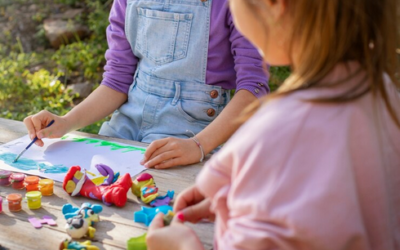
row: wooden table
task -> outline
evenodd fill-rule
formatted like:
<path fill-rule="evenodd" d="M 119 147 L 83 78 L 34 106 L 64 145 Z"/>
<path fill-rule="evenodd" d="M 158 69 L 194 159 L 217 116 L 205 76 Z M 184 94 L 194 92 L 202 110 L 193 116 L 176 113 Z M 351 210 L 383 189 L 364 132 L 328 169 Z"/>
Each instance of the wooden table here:
<path fill-rule="evenodd" d="M 56 183 L 53 196 L 44 196 L 42 199 L 42 208 L 35 210 L 29 210 L 25 202 L 22 211 L 13 213 L 8 211 L 8 207 L 4 202 L 6 196 L 10 193 L 20 193 L 25 195 L 25 191 L 18 191 L 9 187 L 0 187 L 0 195 L 3 199 L 3 213 L 0 214 L 0 245 L 6 249 L 31 250 L 36 249 L 47 250 L 58 249 L 61 242 L 69 237 L 64 228 L 66 221 L 62 215 L 61 208 L 65 203 L 70 203 L 75 206 L 79 206 L 84 202 L 89 202 L 103 205 L 98 201 L 89 199 L 82 197 L 70 197 L 62 188 L 62 183 Z M 136 197 L 129 190 L 127 204 L 122 208 L 103 206 L 103 210 L 100 215 L 101 221 L 95 225 L 96 231 L 95 237 L 92 243 L 102 249 L 126 249 L 127 245 L 127 240 L 133 237 L 141 235 L 146 232 L 147 227 L 133 221 L 133 216 L 134 212 L 140 210 L 141 206 Z M 201 169 L 202 164 L 195 164 L 189 166 L 176 168 L 165 170 L 145 170 L 149 173 L 153 175 L 161 194 L 165 194 L 167 190 L 174 190 L 177 194 L 194 183 L 196 176 Z M 4 119 L 0 118 L 0 145 L 28 134 L 22 122 Z M 206 249 L 212 249 L 213 229 L 213 224 L 209 223 L 201 223 L 194 225 L 189 225 L 195 230 L 199 236 Z M 28 221 L 29 216 L 40 218 L 45 215 L 49 215 L 53 217 L 57 223 L 57 226 L 44 225 L 39 229 L 35 229 Z M 76 132 L 79 134 L 102 139 L 126 143 L 131 145 L 146 146 L 146 144 L 137 142 Z"/>

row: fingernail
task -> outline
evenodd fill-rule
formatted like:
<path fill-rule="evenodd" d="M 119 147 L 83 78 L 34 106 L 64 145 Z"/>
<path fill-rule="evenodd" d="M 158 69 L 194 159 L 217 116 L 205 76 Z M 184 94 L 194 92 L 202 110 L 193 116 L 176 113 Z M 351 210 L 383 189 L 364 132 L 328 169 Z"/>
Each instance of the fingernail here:
<path fill-rule="evenodd" d="M 143 165 L 146 161 L 147 160 L 145 156 L 140 162 L 141 165 Z"/>
<path fill-rule="evenodd" d="M 41 133 L 36 136 L 40 139 L 44 138 L 43 137 L 43 133 L 42 135 Z"/>
<path fill-rule="evenodd" d="M 180 221 L 184 222 L 184 216 L 183 212 L 178 212 L 176 215 L 176 216 Z"/>
<path fill-rule="evenodd" d="M 35 135 L 31 133 L 30 132 L 29 136 L 32 141 L 35 137 Z"/>
<path fill-rule="evenodd" d="M 147 163 L 143 165 L 145 166 L 143 167 L 149 168 L 149 164 Z"/>

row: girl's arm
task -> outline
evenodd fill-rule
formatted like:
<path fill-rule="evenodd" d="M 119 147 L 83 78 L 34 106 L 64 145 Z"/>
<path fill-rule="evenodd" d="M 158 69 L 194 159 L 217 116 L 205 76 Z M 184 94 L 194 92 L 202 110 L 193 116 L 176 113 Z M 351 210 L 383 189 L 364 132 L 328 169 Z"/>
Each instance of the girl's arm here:
<path fill-rule="evenodd" d="M 110 114 L 124 103 L 127 99 L 127 95 L 112 89 L 106 86 L 101 85 L 94 91 L 82 102 L 64 116 L 58 116 L 46 111 L 42 111 L 34 115 L 26 117 L 24 121 L 31 139 L 33 139 L 36 135 L 39 139 L 35 143 L 39 146 L 43 146 L 42 138 L 57 138 L 62 136 L 68 132 L 74 130 L 81 128 L 102 119 Z M 53 125 L 47 128 L 44 127 L 52 120 L 55 121 Z"/>

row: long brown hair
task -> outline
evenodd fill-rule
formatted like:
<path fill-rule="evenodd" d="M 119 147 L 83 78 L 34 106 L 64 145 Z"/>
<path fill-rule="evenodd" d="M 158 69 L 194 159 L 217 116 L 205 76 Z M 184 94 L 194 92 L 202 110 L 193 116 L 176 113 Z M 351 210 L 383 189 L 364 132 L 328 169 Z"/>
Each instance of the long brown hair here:
<path fill-rule="evenodd" d="M 334 67 L 338 63 L 352 60 L 359 61 L 369 80 L 365 88 L 355 91 L 351 89 L 346 93 L 326 99 L 311 100 L 321 102 L 346 102 L 354 100 L 371 91 L 374 95 L 379 94 L 385 102 L 387 108 L 395 122 L 400 127 L 400 118 L 396 116 L 394 109 L 389 103 L 388 96 L 384 86 L 384 74 L 388 75 L 393 83 L 400 90 L 400 84 L 396 77 L 398 73 L 398 59 L 396 54 L 397 36 L 396 21 L 397 0 L 291 0 L 287 0 L 288 10 L 291 16 L 292 28 L 290 39 L 292 49 L 294 40 L 302 62 L 292 68 L 293 72 L 276 92 L 266 97 L 264 101 L 305 89 L 320 86 L 322 80 Z M 259 6 L 263 0 L 244 0 L 253 11 L 255 15 L 259 15 L 259 20 L 263 20 Z M 263 102 L 251 105 L 245 112 L 249 118 Z"/>

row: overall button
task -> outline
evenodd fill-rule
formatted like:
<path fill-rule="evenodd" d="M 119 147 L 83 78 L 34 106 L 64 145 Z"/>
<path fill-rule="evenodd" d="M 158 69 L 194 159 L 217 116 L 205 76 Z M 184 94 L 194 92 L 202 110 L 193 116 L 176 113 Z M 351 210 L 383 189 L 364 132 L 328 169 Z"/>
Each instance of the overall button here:
<path fill-rule="evenodd" d="M 207 110 L 207 115 L 211 117 L 215 115 L 215 110 L 211 108 Z"/>
<path fill-rule="evenodd" d="M 262 87 L 264 84 L 259 82 L 258 84 L 257 82 L 258 86 Z"/>
<path fill-rule="evenodd" d="M 254 88 L 256 89 L 254 90 L 257 95 L 259 93 L 259 89 L 258 88 Z"/>
<path fill-rule="evenodd" d="M 210 97 L 214 99 L 218 97 L 219 94 L 217 90 L 212 90 L 210 93 Z"/>

